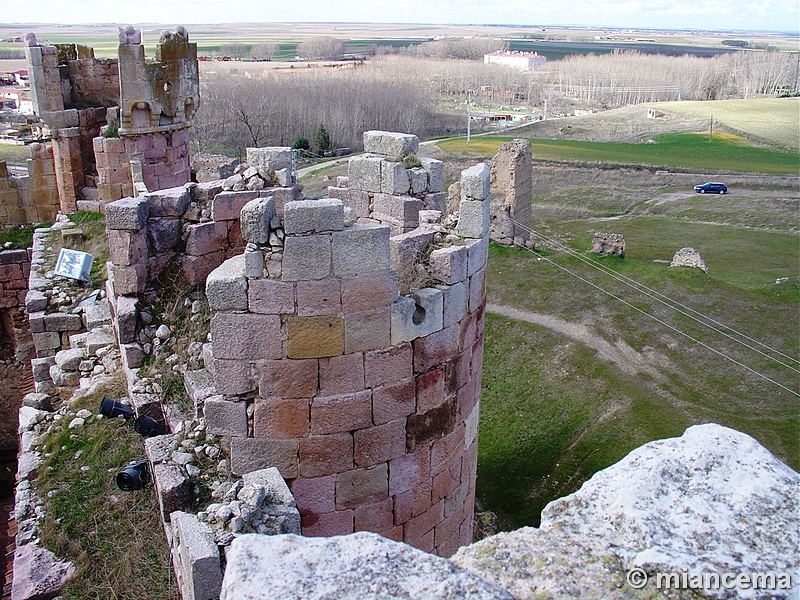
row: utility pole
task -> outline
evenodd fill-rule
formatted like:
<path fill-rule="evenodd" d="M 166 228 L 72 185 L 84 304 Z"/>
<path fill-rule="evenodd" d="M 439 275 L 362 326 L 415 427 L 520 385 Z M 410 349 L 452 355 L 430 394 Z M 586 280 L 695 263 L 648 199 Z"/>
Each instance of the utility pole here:
<path fill-rule="evenodd" d="M 467 133 L 466 142 L 468 145 L 471 141 L 471 106 L 472 98 L 474 94 L 474 90 L 468 89 L 467 92 L 467 115 L 468 119 L 467 126 Z"/>

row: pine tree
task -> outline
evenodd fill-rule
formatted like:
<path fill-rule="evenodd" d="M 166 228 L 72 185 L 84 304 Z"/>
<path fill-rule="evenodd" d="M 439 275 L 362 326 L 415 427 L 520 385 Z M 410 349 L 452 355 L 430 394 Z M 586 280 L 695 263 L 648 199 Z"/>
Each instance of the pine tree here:
<path fill-rule="evenodd" d="M 315 141 L 318 153 L 321 154 L 330 149 L 332 145 L 329 134 L 322 123 L 320 125 L 316 134 Z"/>

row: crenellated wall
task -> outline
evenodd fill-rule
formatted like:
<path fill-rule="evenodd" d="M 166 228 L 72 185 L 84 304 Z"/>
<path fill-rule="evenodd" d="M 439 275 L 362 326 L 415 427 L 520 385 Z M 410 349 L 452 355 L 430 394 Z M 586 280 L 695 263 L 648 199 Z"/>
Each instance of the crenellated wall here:
<path fill-rule="evenodd" d="M 231 468 L 237 474 L 275 465 L 289 482 L 301 514 L 304 535 L 327 536 L 366 530 L 445 556 L 471 541 L 474 498 L 489 215 L 489 169 L 482 164 L 462 172 L 462 212 L 455 227 L 441 221 L 440 211 L 424 211 L 418 197 L 410 196 L 412 176 L 419 178 L 418 195 L 439 187 L 437 166 L 412 173 L 396 160 L 399 153 L 415 153 L 418 143 L 416 136 L 369 131 L 365 136 L 371 178 L 358 179 L 365 158 L 354 158 L 345 199 L 361 201 L 358 212 L 337 198 L 288 202 L 280 218 L 274 198 L 267 195 L 251 200 L 242 209 L 242 236 L 249 242 L 245 253 L 229 259 L 207 277 L 206 294 L 213 313 L 210 355 L 217 395 L 205 399 L 204 409 L 208 432 L 230 436 Z M 374 191 L 376 179 L 396 184 L 405 176 L 410 186 L 396 185 L 395 193 Z M 413 287 L 402 278 L 410 263 L 420 278 Z M 404 209 L 393 213 L 372 210 L 375 204 Z"/>

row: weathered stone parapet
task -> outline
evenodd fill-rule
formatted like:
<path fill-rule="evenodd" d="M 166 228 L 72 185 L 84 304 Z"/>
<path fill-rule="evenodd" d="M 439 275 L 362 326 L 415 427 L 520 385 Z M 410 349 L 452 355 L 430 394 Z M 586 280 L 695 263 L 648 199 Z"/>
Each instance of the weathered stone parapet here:
<path fill-rule="evenodd" d="M 466 173 L 468 200 L 481 206 L 480 216 L 469 237 L 462 237 L 428 215 L 422 228 L 392 238 L 390 225 L 369 222 L 345 226 L 345 203 L 339 199 L 286 203 L 282 222 L 270 220 L 269 231 L 257 227 L 257 238 L 282 239 L 281 251 L 261 248 L 258 241 L 240 258 L 230 259 L 207 277 L 206 292 L 213 314 L 211 339 L 216 389 L 221 396 L 206 400 L 208 427 L 231 432 L 231 468 L 238 474 L 272 464 L 289 480 L 300 511 L 304 535 L 321 536 L 368 530 L 446 556 L 471 540 L 477 446 L 477 420 L 482 360 L 486 254 L 488 235 L 488 168 L 476 170 L 477 184 L 471 186 L 472 173 Z M 408 260 L 426 272 L 424 283 L 401 297 L 397 272 Z M 261 269 L 248 256 L 258 253 Z M 249 420 L 243 436 L 241 418 Z"/>

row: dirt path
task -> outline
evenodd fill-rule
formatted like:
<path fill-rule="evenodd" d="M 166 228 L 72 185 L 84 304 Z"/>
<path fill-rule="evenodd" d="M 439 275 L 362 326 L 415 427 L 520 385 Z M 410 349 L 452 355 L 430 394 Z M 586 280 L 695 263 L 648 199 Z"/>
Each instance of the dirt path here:
<path fill-rule="evenodd" d="M 657 380 L 664 380 L 664 376 L 655 368 L 647 358 L 632 348 L 621 339 L 613 345 L 582 324 L 569 322 L 549 315 L 520 310 L 515 308 L 487 302 L 486 310 L 491 313 L 545 327 L 550 330 L 579 342 L 595 350 L 601 359 L 612 362 L 627 374 L 647 373 Z"/>

